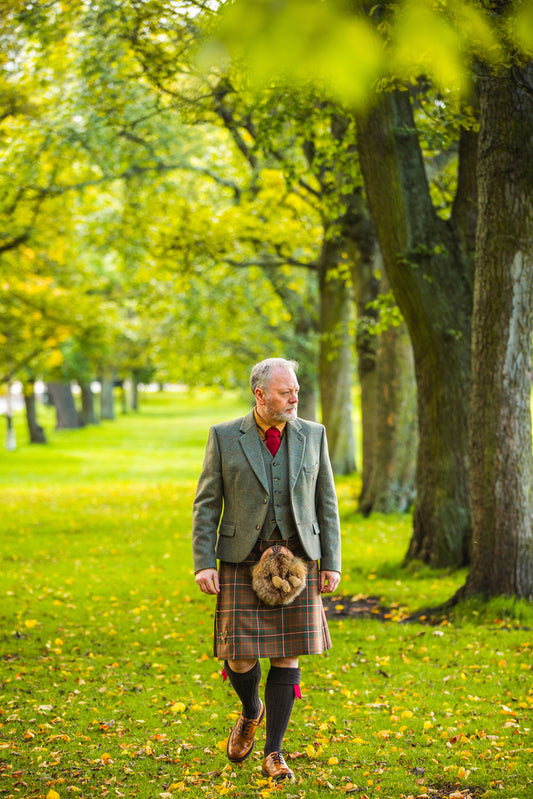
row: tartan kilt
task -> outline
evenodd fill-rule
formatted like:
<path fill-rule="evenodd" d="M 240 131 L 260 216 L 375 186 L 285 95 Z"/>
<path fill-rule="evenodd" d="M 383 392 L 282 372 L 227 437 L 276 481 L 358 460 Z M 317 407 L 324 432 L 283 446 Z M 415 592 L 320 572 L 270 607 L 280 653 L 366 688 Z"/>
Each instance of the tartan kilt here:
<path fill-rule="evenodd" d="M 279 538 L 268 541 L 259 539 L 247 559 L 237 564 L 220 561 L 219 568 L 220 592 L 217 596 L 214 632 L 214 656 L 224 660 L 294 657 L 307 654 L 320 654 L 332 646 L 319 588 L 319 570 L 317 561 L 307 561 L 308 574 L 305 589 L 290 605 L 269 607 L 259 599 L 252 588 L 251 569 L 266 548 L 276 543 L 282 543 L 302 559 L 307 560 L 297 537 L 281 542 Z"/>

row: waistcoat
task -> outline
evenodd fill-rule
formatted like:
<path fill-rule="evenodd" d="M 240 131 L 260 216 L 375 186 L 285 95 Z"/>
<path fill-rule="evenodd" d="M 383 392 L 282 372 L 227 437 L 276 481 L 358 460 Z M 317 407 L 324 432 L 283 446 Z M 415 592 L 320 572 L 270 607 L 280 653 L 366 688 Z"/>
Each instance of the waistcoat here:
<path fill-rule="evenodd" d="M 273 537 L 273 531 L 278 528 L 284 540 L 298 535 L 294 522 L 290 503 L 287 434 L 282 437 L 279 449 L 273 458 L 266 446 L 262 445 L 262 452 L 266 471 L 269 483 L 269 502 L 265 519 L 259 538 L 266 540 Z"/>

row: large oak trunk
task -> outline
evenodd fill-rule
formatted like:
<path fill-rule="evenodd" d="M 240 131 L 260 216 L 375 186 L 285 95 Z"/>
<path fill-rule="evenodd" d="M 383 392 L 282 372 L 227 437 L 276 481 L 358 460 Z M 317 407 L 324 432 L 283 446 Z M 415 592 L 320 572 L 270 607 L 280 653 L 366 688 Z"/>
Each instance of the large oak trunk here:
<path fill-rule="evenodd" d="M 468 402 L 470 382 L 470 353 L 472 298 L 472 265 L 463 245 L 464 237 L 457 234 L 457 226 L 438 217 L 432 203 L 408 93 L 399 91 L 381 97 L 359 123 L 359 153 L 369 204 L 389 280 L 409 330 L 413 349 L 417 389 L 417 408 L 419 431 L 413 535 L 407 555 L 407 559 L 419 559 L 435 567 L 464 565 L 468 560 L 471 529 L 468 488 Z"/>
<path fill-rule="evenodd" d="M 482 77 L 480 83 L 481 129 L 478 173 L 480 206 L 476 252 L 476 275 L 473 329 L 471 413 L 470 424 L 471 492 L 473 531 L 472 565 L 463 594 L 504 595 L 533 598 L 533 552 L 531 486 L 533 475 L 531 425 L 531 349 L 533 318 L 533 115 L 533 67 L 530 63 L 528 68 Z"/>

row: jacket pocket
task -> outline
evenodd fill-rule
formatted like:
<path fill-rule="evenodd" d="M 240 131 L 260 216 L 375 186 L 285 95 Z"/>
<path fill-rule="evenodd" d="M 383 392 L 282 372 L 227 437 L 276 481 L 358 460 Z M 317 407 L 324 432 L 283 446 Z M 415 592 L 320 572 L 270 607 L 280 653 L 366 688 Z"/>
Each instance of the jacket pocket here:
<path fill-rule="evenodd" d="M 319 462 L 317 462 L 309 465 L 305 465 L 303 466 L 303 470 L 306 474 L 311 476 L 315 475 L 318 471 L 320 466 Z"/>
<path fill-rule="evenodd" d="M 236 530 L 236 525 L 225 522 L 222 522 L 219 529 L 219 535 L 229 537 L 234 537 Z"/>

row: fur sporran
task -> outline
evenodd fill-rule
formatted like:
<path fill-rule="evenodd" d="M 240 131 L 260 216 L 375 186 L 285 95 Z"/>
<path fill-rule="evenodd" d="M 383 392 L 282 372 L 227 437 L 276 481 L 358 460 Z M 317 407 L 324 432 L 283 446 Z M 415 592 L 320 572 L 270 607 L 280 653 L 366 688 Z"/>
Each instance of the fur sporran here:
<path fill-rule="evenodd" d="M 307 573 L 307 564 L 300 558 L 295 556 L 288 548 L 275 544 L 264 551 L 259 561 L 252 569 L 252 587 L 261 601 L 269 606 L 288 605 L 305 589 Z"/>

